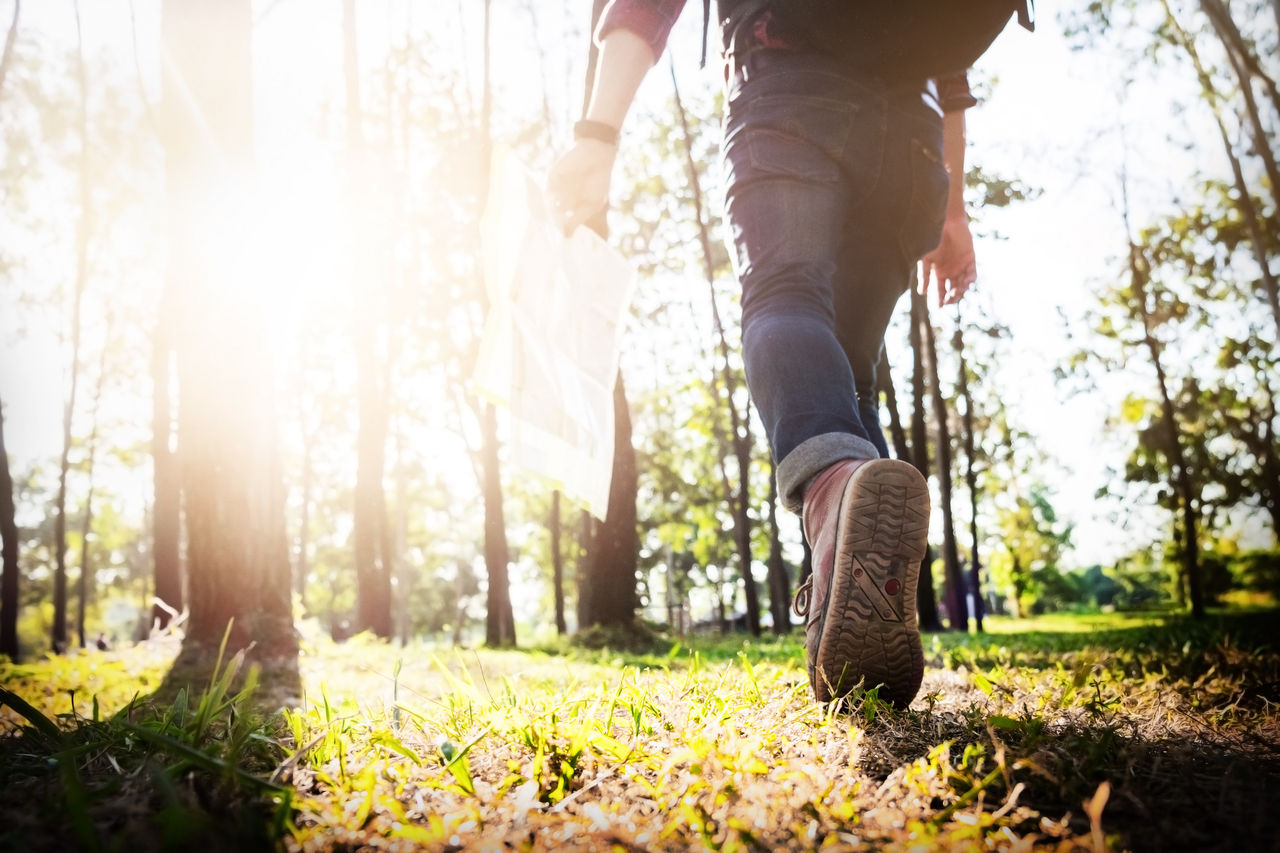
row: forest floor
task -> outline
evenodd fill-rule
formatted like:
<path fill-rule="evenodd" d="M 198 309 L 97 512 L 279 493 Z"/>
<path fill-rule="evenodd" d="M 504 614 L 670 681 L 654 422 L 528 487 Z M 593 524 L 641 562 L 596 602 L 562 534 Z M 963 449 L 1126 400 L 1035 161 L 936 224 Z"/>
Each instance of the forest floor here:
<path fill-rule="evenodd" d="M 303 643 L 301 701 L 283 710 L 255 703 L 252 677 L 233 694 L 230 664 L 211 683 L 162 705 L 139 699 L 158 687 L 179 645 L 174 636 L 127 648 L 0 668 L 0 850 L 689 850 L 1022 850 L 1277 850 L 1280 842 L 1280 612 L 1218 613 L 1202 624 L 1171 615 L 1054 617 L 1027 622 L 989 620 L 987 634 L 927 636 L 925 685 L 911 709 L 898 711 L 863 693 L 837 708 L 811 701 L 800 639 L 698 638 L 650 655 L 573 647 L 511 652 L 392 645 L 359 639 L 340 645 L 317 639 Z"/>

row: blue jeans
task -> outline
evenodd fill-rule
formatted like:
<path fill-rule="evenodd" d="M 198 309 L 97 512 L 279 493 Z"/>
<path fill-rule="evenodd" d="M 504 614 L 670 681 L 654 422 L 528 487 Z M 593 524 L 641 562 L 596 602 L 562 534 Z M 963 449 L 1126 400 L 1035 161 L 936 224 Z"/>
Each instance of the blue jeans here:
<path fill-rule="evenodd" d="M 743 353 L 748 384 L 769 438 L 784 506 L 799 512 L 803 485 L 814 475 L 839 459 L 889 456 L 879 421 L 876 376 L 886 329 L 898 299 L 913 280 L 916 261 L 939 243 L 949 182 L 942 158 L 942 117 L 923 97 L 920 87 L 892 89 L 875 79 L 842 69 L 834 59 L 806 53 L 760 49 L 747 54 L 731 89 L 725 124 L 726 207 L 733 245 L 731 254 L 742 289 Z"/>

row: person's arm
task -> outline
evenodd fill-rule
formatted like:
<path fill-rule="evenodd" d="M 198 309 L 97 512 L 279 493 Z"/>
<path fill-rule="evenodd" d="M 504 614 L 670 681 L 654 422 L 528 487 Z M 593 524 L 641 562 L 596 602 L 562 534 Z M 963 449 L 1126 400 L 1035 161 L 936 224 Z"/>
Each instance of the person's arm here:
<path fill-rule="evenodd" d="M 652 46 L 641 36 L 627 29 L 613 29 L 601 40 L 595 81 L 585 120 L 602 124 L 616 131 L 620 129 L 644 77 L 656 61 Z M 548 187 L 567 234 L 607 206 L 610 180 L 618 145 L 590 138 L 578 140 L 553 166 L 549 176 Z"/>
<path fill-rule="evenodd" d="M 965 114 L 962 108 L 944 114 L 944 161 L 949 174 L 949 187 L 946 214 L 939 246 L 924 257 L 921 287 L 927 287 L 931 279 L 935 279 L 940 306 L 958 302 L 976 279 L 976 258 L 964 198 L 965 152 Z"/>

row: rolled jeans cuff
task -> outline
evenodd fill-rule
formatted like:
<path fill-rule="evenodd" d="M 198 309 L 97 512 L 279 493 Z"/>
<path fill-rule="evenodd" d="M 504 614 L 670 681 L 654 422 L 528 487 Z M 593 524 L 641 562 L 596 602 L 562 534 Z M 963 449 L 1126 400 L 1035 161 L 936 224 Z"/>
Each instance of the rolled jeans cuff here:
<path fill-rule="evenodd" d="M 836 462 L 845 459 L 876 459 L 881 457 L 873 443 L 862 437 L 846 433 L 825 433 L 805 440 L 786 455 L 778 465 L 777 472 L 778 490 L 785 508 L 800 515 L 803 507 L 803 488 L 814 476 Z"/>

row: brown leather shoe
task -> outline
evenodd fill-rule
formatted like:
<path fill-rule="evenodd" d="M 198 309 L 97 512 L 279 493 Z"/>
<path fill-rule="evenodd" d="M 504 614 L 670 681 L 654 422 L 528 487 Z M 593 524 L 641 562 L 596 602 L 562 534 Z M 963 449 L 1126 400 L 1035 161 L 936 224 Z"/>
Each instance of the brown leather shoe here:
<path fill-rule="evenodd" d="M 817 475 L 804 491 L 802 518 L 805 536 L 812 549 L 813 574 L 795 594 L 794 612 L 805 620 L 808 672 L 816 699 L 826 702 L 846 695 L 858 685 L 868 689 L 879 686 L 879 697 L 903 708 L 910 704 L 919 689 L 923 674 L 923 656 L 916 614 L 916 588 L 921 561 L 926 553 L 930 505 L 927 483 L 914 466 L 899 460 L 841 460 Z"/>

